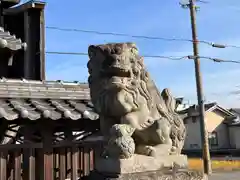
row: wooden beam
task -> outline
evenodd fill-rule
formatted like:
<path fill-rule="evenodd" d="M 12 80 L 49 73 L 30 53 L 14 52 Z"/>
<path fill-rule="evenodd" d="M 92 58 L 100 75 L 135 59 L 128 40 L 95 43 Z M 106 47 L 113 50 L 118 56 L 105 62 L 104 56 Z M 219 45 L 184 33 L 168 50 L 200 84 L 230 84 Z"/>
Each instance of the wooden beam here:
<path fill-rule="evenodd" d="M 34 46 L 33 48 L 32 46 L 31 37 L 30 33 L 31 35 L 31 27 L 30 29 L 31 18 L 28 11 L 25 11 L 24 14 L 24 33 L 25 39 L 24 39 L 28 46 L 26 51 L 24 53 L 24 78 L 29 79 L 31 78 L 31 70 L 32 72 L 31 66 L 32 62 L 30 62 L 34 60 L 35 59 L 31 59 L 31 54 L 33 51 Z"/>
<path fill-rule="evenodd" d="M 7 152 L 9 151 L 5 150 L 3 151 L 1 151 L 0 154 L 0 179 L 3 180 L 7 180 Z"/>
<path fill-rule="evenodd" d="M 52 127 L 52 123 L 51 125 L 50 121 L 43 121 L 41 124 L 41 130 L 40 130 L 42 134 L 43 140 L 43 144 L 44 162 L 44 173 L 43 171 L 44 176 L 44 180 L 53 180 L 54 178 L 53 155 L 52 138 L 53 134 Z"/>
<path fill-rule="evenodd" d="M 24 12 L 25 11 L 32 8 L 37 9 L 44 9 L 45 7 L 45 5 L 46 3 L 40 1 L 36 2 L 34 1 L 30 1 L 28 2 L 23 4 L 15 7 L 13 8 L 4 9 L 3 13 L 5 14 L 3 15 L 12 15 Z"/>
<path fill-rule="evenodd" d="M 46 80 L 46 75 L 45 68 L 46 70 L 45 63 L 45 18 L 44 9 L 41 9 L 40 12 L 40 46 L 39 44 L 40 48 L 40 69 L 41 67 L 40 72 L 40 77 L 41 79 L 39 80 Z"/>

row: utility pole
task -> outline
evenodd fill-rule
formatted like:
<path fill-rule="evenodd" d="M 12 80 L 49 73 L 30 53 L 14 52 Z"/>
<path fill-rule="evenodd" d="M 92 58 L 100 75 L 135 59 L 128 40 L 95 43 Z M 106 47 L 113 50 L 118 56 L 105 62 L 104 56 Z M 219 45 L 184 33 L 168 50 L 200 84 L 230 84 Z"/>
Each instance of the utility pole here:
<path fill-rule="evenodd" d="M 190 12 L 191 22 L 192 35 L 193 45 L 194 63 L 195 67 L 196 85 L 197 90 L 198 102 L 198 108 L 200 119 L 200 126 L 201 136 L 202 150 L 204 173 L 208 175 L 212 173 L 211 164 L 210 154 L 209 150 L 208 133 L 206 128 L 205 119 L 205 110 L 203 97 L 202 82 L 201 74 L 200 69 L 200 64 L 198 48 L 198 44 L 196 23 L 196 11 L 197 9 L 194 3 L 195 0 L 189 0 L 189 4 L 182 4 L 182 6 L 186 8 L 186 7 L 189 8 Z"/>

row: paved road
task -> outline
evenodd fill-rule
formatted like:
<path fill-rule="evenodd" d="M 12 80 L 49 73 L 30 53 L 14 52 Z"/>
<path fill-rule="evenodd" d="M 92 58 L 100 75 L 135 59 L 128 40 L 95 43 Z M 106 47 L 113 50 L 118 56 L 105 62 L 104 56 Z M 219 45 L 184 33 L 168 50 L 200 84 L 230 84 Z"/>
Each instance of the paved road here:
<path fill-rule="evenodd" d="M 209 180 L 239 180 L 240 178 L 240 171 L 234 171 L 236 172 L 232 172 L 218 173 L 213 173 L 209 178 Z"/>

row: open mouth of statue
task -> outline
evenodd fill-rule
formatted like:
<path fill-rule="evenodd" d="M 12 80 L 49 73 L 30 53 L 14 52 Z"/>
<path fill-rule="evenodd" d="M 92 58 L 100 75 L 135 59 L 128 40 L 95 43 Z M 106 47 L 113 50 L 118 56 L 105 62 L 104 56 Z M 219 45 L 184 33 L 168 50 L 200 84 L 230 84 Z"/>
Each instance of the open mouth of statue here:
<path fill-rule="evenodd" d="M 111 67 L 104 71 L 104 76 L 112 77 L 116 76 L 114 77 L 131 77 L 131 74 L 129 70 L 117 67 Z"/>

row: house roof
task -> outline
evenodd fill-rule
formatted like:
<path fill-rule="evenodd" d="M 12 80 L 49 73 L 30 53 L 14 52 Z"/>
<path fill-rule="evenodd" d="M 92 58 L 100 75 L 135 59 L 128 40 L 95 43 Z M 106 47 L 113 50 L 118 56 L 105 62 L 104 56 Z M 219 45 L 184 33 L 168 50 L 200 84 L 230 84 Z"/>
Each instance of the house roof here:
<path fill-rule="evenodd" d="M 225 116 L 234 117 L 235 117 L 234 113 L 233 113 L 217 104 L 216 102 L 211 102 L 213 103 L 209 103 L 204 105 L 205 106 L 205 110 L 206 112 L 215 111 L 213 110 L 217 109 L 224 113 L 225 114 L 227 115 Z M 188 114 L 192 114 L 190 112 L 194 110 L 195 112 L 198 108 L 198 106 L 196 105 L 192 105 L 194 106 L 189 107 L 188 112 Z"/>
<path fill-rule="evenodd" d="M 0 81 L 0 98 L 26 98 L 55 99 L 71 99 L 89 100 L 90 102 L 90 93 L 88 85 L 89 84 L 77 82 L 52 81 L 39 81 L 20 79 L 11 79 L 1 78 Z"/>
<path fill-rule="evenodd" d="M 43 118 L 47 118 L 53 120 L 65 119 L 78 120 L 84 118 L 88 118 L 92 120 L 98 119 L 98 115 L 94 111 L 94 109 L 90 99 L 88 84 L 80 83 L 77 82 L 73 83 L 58 81 L 32 81 L 20 80 L 0 79 L 0 117 L 6 120 L 15 120 L 20 118 L 32 120 L 37 120 Z"/>
<path fill-rule="evenodd" d="M 240 126 L 240 109 L 238 108 L 233 108 L 228 110 L 233 113 L 234 113 L 236 117 L 231 121 L 227 124 L 230 126 Z"/>
<path fill-rule="evenodd" d="M 213 102 L 211 103 L 205 104 L 204 107 L 205 105 L 205 110 L 208 111 L 208 110 L 217 106 L 217 103 Z"/>
<path fill-rule="evenodd" d="M 229 111 L 239 116 L 240 116 L 240 108 L 233 108 L 229 109 Z"/>
<path fill-rule="evenodd" d="M 205 106 L 206 111 L 215 111 L 213 110 L 217 109 L 229 116 L 234 116 L 236 115 L 227 109 L 219 105 L 215 102 L 214 103 L 210 103 L 205 105 Z"/>

